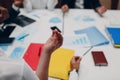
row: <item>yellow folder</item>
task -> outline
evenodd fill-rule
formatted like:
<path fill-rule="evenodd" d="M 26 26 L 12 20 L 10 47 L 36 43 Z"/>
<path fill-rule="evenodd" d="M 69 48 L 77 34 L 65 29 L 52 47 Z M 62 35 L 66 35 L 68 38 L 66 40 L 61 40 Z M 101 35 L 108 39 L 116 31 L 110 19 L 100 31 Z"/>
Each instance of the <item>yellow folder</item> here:
<path fill-rule="evenodd" d="M 52 53 L 50 62 L 49 67 L 49 76 L 52 77 L 61 79 L 66 80 L 68 80 L 68 74 L 71 69 L 70 66 L 70 62 L 72 58 L 74 55 L 74 50 L 64 48 L 60 48 L 58 49 Z"/>

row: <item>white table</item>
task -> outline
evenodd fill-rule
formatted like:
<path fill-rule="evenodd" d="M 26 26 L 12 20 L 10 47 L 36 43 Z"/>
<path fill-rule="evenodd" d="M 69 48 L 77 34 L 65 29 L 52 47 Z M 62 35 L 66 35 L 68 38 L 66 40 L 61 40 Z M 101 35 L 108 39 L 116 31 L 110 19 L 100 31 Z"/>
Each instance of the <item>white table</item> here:
<path fill-rule="evenodd" d="M 80 80 L 120 80 L 120 75 L 119 77 L 120 71 L 120 62 L 119 64 L 120 58 L 120 49 L 116 48 L 114 48 L 110 40 L 105 31 L 105 27 L 111 25 L 118 25 L 120 28 L 120 11 L 110 10 L 108 10 L 103 16 L 105 17 L 101 17 L 96 13 L 92 10 L 86 10 L 72 9 L 67 13 L 65 14 L 64 19 L 64 30 L 62 26 L 63 16 L 61 10 L 48 11 L 46 10 L 34 10 L 33 12 L 29 13 L 23 12 L 24 15 L 31 17 L 31 18 L 36 19 L 36 22 L 30 25 L 23 28 L 19 27 L 19 26 L 15 29 L 11 36 L 16 36 L 23 32 L 29 33 L 29 35 L 24 41 L 24 42 L 15 41 L 11 46 L 9 46 L 8 50 L 4 52 L 8 55 L 7 56 L 12 52 L 14 48 L 20 46 L 25 48 L 26 49 L 31 42 L 40 43 L 44 43 L 48 38 L 51 34 L 50 26 L 54 26 L 54 25 L 58 26 L 59 29 L 63 31 L 63 35 L 71 35 L 75 34 L 73 32 L 74 30 L 86 28 L 93 25 L 97 27 L 104 35 L 110 42 L 108 45 L 105 45 L 92 48 L 92 50 L 90 51 L 83 57 L 81 62 L 79 74 L 80 74 L 79 79 Z M 103 51 L 105 55 L 108 62 L 108 66 L 106 67 L 99 67 L 94 65 L 93 59 L 91 53 L 93 50 Z M 81 56 L 84 52 L 88 50 L 88 48 L 82 48 L 78 46 L 74 47 L 70 47 L 76 51 L 76 54 L 74 55 L 79 55 Z M 74 18 L 81 16 L 82 18 L 91 17 L 95 19 L 96 20 L 91 22 L 75 21 Z M 61 23 L 49 23 L 49 21 L 51 17 L 58 17 L 61 19 Z M 49 80 L 53 80 L 55 79 L 51 79 Z M 67 48 L 69 48 L 68 46 Z"/>

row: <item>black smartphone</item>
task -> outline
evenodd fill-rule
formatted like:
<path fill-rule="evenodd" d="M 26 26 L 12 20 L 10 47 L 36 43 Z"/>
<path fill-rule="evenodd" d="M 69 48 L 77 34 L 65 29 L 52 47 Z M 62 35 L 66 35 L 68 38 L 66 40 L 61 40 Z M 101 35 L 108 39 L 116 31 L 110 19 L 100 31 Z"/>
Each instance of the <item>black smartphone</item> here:
<path fill-rule="evenodd" d="M 53 26 L 52 25 L 51 30 L 55 30 L 55 29 L 59 32 L 61 32 L 60 29 L 59 29 L 55 26 Z"/>
<path fill-rule="evenodd" d="M 3 37 L 5 38 L 0 38 L 0 45 L 9 44 L 11 44 L 14 40 L 16 38 L 13 37 L 9 38 L 7 37 Z"/>

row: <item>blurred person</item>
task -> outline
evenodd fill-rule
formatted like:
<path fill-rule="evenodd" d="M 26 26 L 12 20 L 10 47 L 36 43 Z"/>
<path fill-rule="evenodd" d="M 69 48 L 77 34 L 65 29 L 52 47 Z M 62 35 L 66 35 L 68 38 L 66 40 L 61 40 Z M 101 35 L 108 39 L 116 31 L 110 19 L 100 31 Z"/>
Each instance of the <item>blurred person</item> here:
<path fill-rule="evenodd" d="M 10 5 L 10 9 L 7 9 L 9 13 L 9 18 L 4 21 L 4 23 L 10 23 L 13 19 L 17 17 L 20 12 L 20 10 L 19 10 L 23 3 L 23 0 L 14 0 L 11 6 Z M 2 7 L 4 7 L 3 5 Z"/>
<path fill-rule="evenodd" d="M 0 6 L 0 23 L 1 23 L 6 20 L 9 16 L 8 10 L 5 8 Z"/>
<path fill-rule="evenodd" d="M 50 58 L 51 54 L 62 45 L 63 41 L 63 37 L 62 37 L 61 33 L 57 32 L 59 31 L 53 30 L 51 37 L 47 40 L 42 49 L 42 53 L 37 69 L 35 73 L 32 70 L 28 64 L 22 59 L 11 59 L 4 57 L 1 58 L 0 56 L 0 73 L 1 71 L 0 76 L 0 80 L 48 80 L 48 73 Z M 78 73 L 79 68 L 81 59 L 79 56 L 75 56 L 71 59 L 71 63 L 70 61 L 72 71 L 70 72 L 70 76 L 69 80 L 73 80 L 73 76 L 71 78 L 71 75 L 74 75 L 76 74 L 77 75 Z M 78 80 L 78 76 L 75 76 L 74 76 L 74 80 Z M 74 74 L 73 73 L 73 72 L 77 72 Z M 0 54 L 2 54 L 1 51 Z"/>
<path fill-rule="evenodd" d="M 51 37 L 47 40 L 42 49 L 42 53 L 37 69 L 35 74 L 34 72 L 23 59 L 8 59 L 10 58 L 3 57 L 1 58 L 0 56 L 0 80 L 48 80 L 48 69 L 49 65 L 50 57 L 53 51 L 54 51 L 61 46 L 63 42 L 63 38 L 61 34 L 62 33 L 57 32 L 59 31 L 54 30 L 52 33 Z M 2 54 L 1 51 L 0 54 Z"/>
<path fill-rule="evenodd" d="M 23 3 L 23 0 L 0 0 L 0 7 L 4 8 L 5 10 L 2 9 L 2 13 L 0 12 L 0 14 L 3 14 L 4 11 L 6 15 L 2 15 L 0 17 L 3 17 L 4 16 L 4 19 L 1 18 L 1 21 L 0 21 L 2 23 L 3 22 L 7 24 L 7 23 L 10 23 L 12 20 L 17 17 L 17 15 L 20 13 L 19 9 Z M 8 16 L 9 15 L 9 17 Z M 6 16 L 6 17 L 5 17 Z"/>
<path fill-rule="evenodd" d="M 64 12 L 67 12 L 68 10 L 68 8 L 74 8 L 74 0 L 24 0 L 24 7 L 26 10 L 26 11 L 30 12 L 34 9 L 43 9 L 54 10 L 56 8 L 62 8 L 60 9 Z"/>
<path fill-rule="evenodd" d="M 101 15 L 107 11 L 107 8 L 104 6 L 100 4 L 99 0 L 76 0 L 75 4 L 75 8 L 84 9 L 94 9 L 97 13 Z"/>

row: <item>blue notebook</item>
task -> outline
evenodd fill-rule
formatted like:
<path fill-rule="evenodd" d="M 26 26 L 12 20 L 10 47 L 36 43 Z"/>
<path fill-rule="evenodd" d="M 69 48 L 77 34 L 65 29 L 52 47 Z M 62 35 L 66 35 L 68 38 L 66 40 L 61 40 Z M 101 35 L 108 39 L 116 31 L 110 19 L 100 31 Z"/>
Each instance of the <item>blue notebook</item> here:
<path fill-rule="evenodd" d="M 114 46 L 116 47 L 120 47 L 120 28 L 117 28 L 113 27 L 115 28 L 111 27 L 107 27 L 106 29 L 111 39 Z"/>
<path fill-rule="evenodd" d="M 98 46 L 106 44 L 109 44 L 109 42 L 103 34 L 94 26 L 86 28 L 85 29 L 77 30 L 76 29 L 75 34 L 82 34 L 86 33 L 91 43 L 91 46 Z"/>

